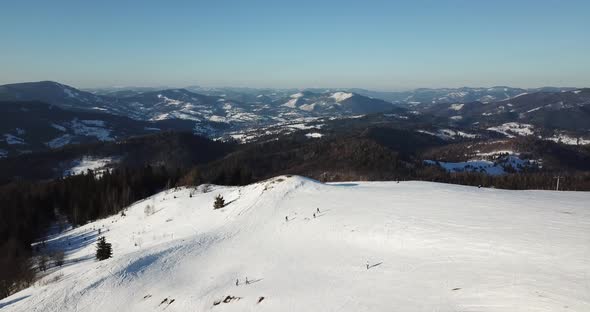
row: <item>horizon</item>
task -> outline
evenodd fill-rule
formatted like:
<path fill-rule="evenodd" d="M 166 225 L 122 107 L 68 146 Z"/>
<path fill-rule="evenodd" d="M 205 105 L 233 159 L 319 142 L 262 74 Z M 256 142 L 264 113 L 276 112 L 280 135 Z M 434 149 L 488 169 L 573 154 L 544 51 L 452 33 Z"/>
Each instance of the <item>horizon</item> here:
<path fill-rule="evenodd" d="M 276 87 L 259 87 L 237 86 L 230 86 L 226 85 L 212 86 L 194 84 L 194 85 L 177 86 L 155 85 L 151 86 L 147 85 L 108 86 L 86 87 L 81 87 L 74 85 L 53 80 L 42 80 L 38 81 L 26 81 L 6 83 L 0 84 L 0 86 L 16 84 L 39 83 L 48 82 L 62 84 L 82 91 L 107 90 L 114 90 L 118 89 L 123 90 L 140 89 L 144 88 L 149 89 L 163 90 L 201 88 L 220 89 L 242 89 L 263 90 L 267 89 L 272 90 L 296 90 L 303 91 L 312 89 L 324 89 L 328 91 L 344 91 L 354 89 L 359 89 L 376 92 L 409 92 L 423 89 L 442 90 L 447 89 L 451 90 L 458 89 L 475 89 L 508 88 L 517 88 L 527 90 L 533 90 L 546 88 L 569 89 L 585 89 L 590 87 L 582 86 L 568 86 L 548 85 L 529 87 L 520 87 L 508 85 L 478 86 L 439 87 L 420 87 L 394 90 L 394 89 L 387 90 L 356 87 Z"/>
<path fill-rule="evenodd" d="M 124 3 L 109 0 L 99 3 L 22 1 L 5 4 L 0 15 L 0 32 L 6 43 L 0 59 L 0 84 L 33 81 L 51 80 L 85 89 L 121 85 L 132 86 L 180 86 L 273 88 L 288 89 L 321 88 L 359 88 L 381 91 L 402 91 L 420 88 L 457 88 L 465 86 L 506 86 L 524 88 L 538 88 L 544 86 L 565 86 L 582 87 L 590 85 L 590 59 L 590 40 L 583 40 L 590 23 L 585 14 L 590 8 L 588 1 L 572 0 L 558 2 L 525 0 L 515 3 L 503 0 L 490 3 L 455 0 L 442 3 L 433 0 L 426 5 L 406 1 L 388 2 L 374 1 L 361 3 L 294 1 L 279 3 L 267 0 L 215 3 L 189 1 Z"/>

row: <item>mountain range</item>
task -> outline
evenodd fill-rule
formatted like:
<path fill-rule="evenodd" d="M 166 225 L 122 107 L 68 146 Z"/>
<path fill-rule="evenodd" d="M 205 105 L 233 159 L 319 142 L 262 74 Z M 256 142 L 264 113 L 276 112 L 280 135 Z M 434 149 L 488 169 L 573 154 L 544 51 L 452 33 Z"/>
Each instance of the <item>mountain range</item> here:
<path fill-rule="evenodd" d="M 304 89 L 203 88 L 196 86 L 178 89 L 143 88 L 136 87 L 127 88 L 80 90 L 57 82 L 44 81 L 12 84 L 0 86 L 0 157 L 57 148 L 67 144 L 114 140 L 166 130 L 189 131 L 213 138 L 234 139 L 245 142 L 303 130 L 323 130 L 308 133 L 310 137 L 319 137 L 342 128 L 334 120 L 371 124 L 375 122 L 403 124 L 406 128 L 449 139 L 448 130 L 465 134 L 464 138 L 491 138 L 530 135 L 575 144 L 588 141 L 590 133 L 590 89 L 560 88 L 521 89 L 508 87 L 440 89 L 419 89 L 401 92 L 380 92 L 361 89 Z M 357 118 L 376 114 L 380 117 Z"/>

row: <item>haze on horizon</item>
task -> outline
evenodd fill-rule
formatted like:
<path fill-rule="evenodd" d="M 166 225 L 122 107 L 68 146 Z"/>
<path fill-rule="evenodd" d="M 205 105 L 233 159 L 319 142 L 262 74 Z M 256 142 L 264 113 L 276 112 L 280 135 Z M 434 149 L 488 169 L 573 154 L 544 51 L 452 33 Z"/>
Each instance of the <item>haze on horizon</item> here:
<path fill-rule="evenodd" d="M 0 84 L 29 81 L 52 80 L 83 88 L 114 86 L 169 86 L 182 87 L 187 85 L 291 88 L 317 87 L 334 88 L 355 87 L 379 90 L 398 90 L 422 87 L 448 87 L 505 85 L 517 87 L 565 86 L 590 87 L 590 42 L 587 31 L 590 27 L 590 2 L 578 0 L 553 1 L 549 0 L 494 1 L 490 2 L 459 0 L 443 1 L 328 1 L 154 1 L 23 1 L 4 2 L 0 15 L 0 35 L 3 39 L 0 55 Z"/>

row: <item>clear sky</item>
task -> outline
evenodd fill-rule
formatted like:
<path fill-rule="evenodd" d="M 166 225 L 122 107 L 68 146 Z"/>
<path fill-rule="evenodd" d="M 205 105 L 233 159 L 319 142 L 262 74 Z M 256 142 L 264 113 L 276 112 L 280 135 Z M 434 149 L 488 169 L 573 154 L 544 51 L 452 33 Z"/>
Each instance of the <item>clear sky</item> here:
<path fill-rule="evenodd" d="M 0 0 L 0 83 L 46 80 L 53 80 L 79 87 L 131 85 L 142 86 L 166 85 L 171 86 L 201 85 L 206 86 L 293 87 L 361 87 L 382 90 L 395 90 L 419 87 L 444 87 L 504 85 L 530 87 L 550 85 L 590 87 L 590 0 L 501 0 L 361 1 L 329 0 L 325 1 L 237 0 L 150 1 L 112 0 L 89 1 L 83 0 Z"/>

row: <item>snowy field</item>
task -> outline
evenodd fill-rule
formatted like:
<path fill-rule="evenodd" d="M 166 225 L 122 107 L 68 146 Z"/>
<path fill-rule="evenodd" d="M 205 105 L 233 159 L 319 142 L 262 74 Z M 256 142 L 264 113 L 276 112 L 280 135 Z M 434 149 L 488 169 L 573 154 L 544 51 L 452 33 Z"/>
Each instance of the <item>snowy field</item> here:
<path fill-rule="evenodd" d="M 85 156 L 83 158 L 73 161 L 69 169 L 64 170 L 63 175 L 64 177 L 72 175 L 86 174 L 88 170 L 92 170 L 99 178 L 105 170 L 108 170 L 107 167 L 114 162 L 116 162 L 116 160 L 110 157 L 106 158 L 100 158 Z"/>
<path fill-rule="evenodd" d="M 217 187 L 166 191 L 131 206 L 124 216 L 118 215 L 80 227 L 50 238 L 48 248 L 63 247 L 68 250 L 65 266 L 52 271 L 33 286 L 0 301 L 1 311 L 355 311 L 590 311 L 590 192 L 511 191 L 422 182 L 360 182 L 324 184 L 300 177 L 284 176 L 245 187 Z M 98 229 L 113 245 L 114 257 L 101 262 L 93 260 Z M 225 208 L 213 210 L 213 199 L 221 193 L 228 204 Z"/>
<path fill-rule="evenodd" d="M 430 165 L 437 165 L 449 172 L 475 172 L 484 173 L 490 175 L 501 175 L 506 174 L 507 168 L 511 168 L 515 171 L 520 171 L 525 168 L 529 168 L 541 165 L 542 161 L 523 159 L 521 159 L 518 154 L 498 155 L 496 151 L 493 153 L 480 153 L 480 155 L 488 154 L 488 157 L 492 156 L 493 161 L 485 159 L 475 159 L 462 162 L 448 162 L 429 160 L 425 160 L 424 163 Z"/>

